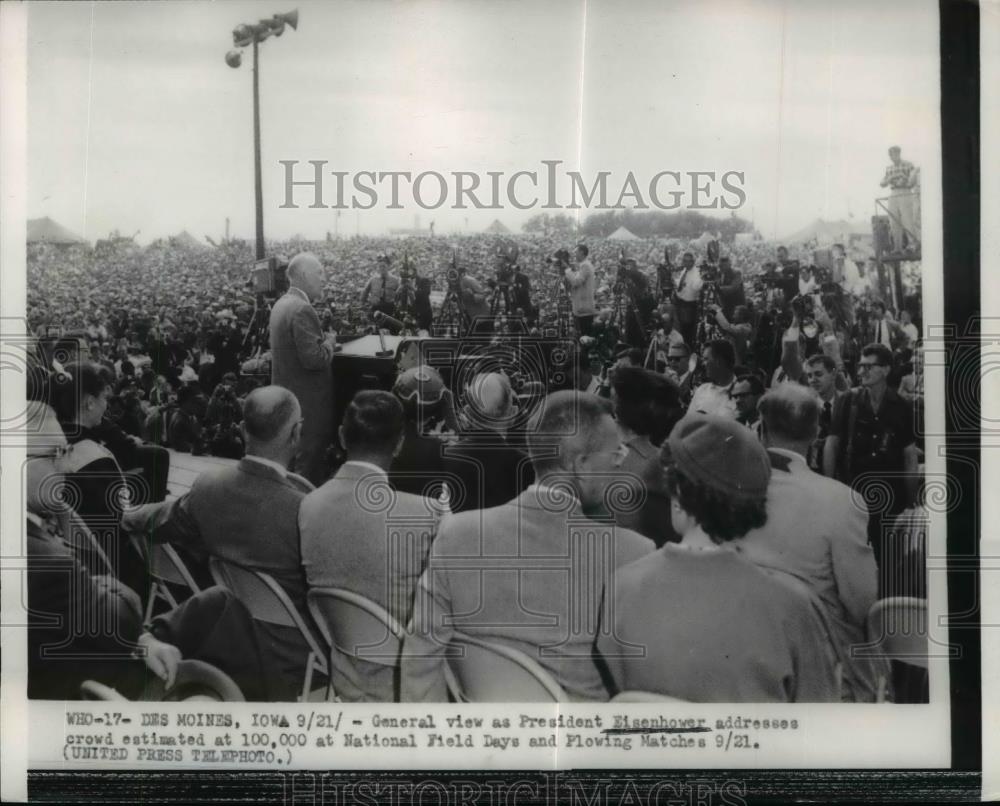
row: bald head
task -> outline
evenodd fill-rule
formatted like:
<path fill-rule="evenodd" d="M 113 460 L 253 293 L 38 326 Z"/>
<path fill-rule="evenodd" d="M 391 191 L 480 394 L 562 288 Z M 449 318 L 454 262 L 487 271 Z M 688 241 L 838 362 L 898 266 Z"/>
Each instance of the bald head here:
<path fill-rule="evenodd" d="M 312 300 L 318 298 L 322 292 L 323 268 L 318 258 L 313 253 L 303 252 L 292 258 L 288 265 L 287 274 L 289 284 L 302 290 Z"/>
<path fill-rule="evenodd" d="M 816 438 L 818 431 L 820 407 L 819 398 L 811 388 L 798 384 L 786 383 L 778 385 L 762 397 L 758 405 L 767 445 L 771 447 L 785 447 L 799 452 Z"/>
<path fill-rule="evenodd" d="M 248 441 L 258 447 L 271 446 L 275 443 L 284 444 L 289 436 L 289 432 L 302 416 L 300 406 L 294 394 L 285 388 L 271 385 L 258 388 L 248 394 L 243 404 L 243 426 Z"/>
<path fill-rule="evenodd" d="M 509 381 L 504 374 L 494 373 L 481 373 L 475 376 L 467 391 L 467 396 L 470 406 L 480 415 L 489 420 L 501 420 L 506 418 L 510 415 L 513 392 Z"/>

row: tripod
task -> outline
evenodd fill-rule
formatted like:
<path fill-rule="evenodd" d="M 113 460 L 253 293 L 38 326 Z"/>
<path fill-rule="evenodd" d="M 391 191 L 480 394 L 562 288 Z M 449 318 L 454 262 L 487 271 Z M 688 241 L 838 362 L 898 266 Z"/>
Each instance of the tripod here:
<path fill-rule="evenodd" d="M 467 317 L 460 298 L 460 290 L 456 284 L 449 283 L 446 295 L 434 324 L 434 329 L 437 336 L 460 336 L 464 334 L 468 327 Z"/>
<path fill-rule="evenodd" d="M 502 310 L 504 314 L 508 315 L 512 314 L 510 296 L 510 288 L 508 283 L 502 283 L 498 282 L 494 286 L 491 293 L 490 306 L 490 317 L 496 317 L 500 311 L 502 302 Z"/>
<path fill-rule="evenodd" d="M 256 294 L 254 310 L 241 346 L 241 354 L 247 357 L 258 357 L 269 345 L 269 321 L 273 302 L 263 294 Z"/>

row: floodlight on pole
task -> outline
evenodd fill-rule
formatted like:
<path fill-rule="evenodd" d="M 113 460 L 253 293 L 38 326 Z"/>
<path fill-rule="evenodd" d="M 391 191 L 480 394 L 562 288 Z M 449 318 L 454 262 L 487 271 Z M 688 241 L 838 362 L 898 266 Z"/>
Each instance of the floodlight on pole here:
<path fill-rule="evenodd" d="M 297 31 L 298 19 L 298 10 L 286 13 L 276 14 L 270 19 L 261 20 L 256 24 L 239 24 L 232 32 L 234 49 L 227 52 L 225 58 L 226 64 L 232 68 L 239 68 L 242 63 L 242 48 L 253 45 L 253 110 L 254 144 L 255 208 L 256 252 L 257 259 L 264 259 L 265 253 L 263 218 L 261 149 L 260 136 L 259 65 L 258 45 L 271 36 L 280 36 L 284 31 L 286 25 Z"/>

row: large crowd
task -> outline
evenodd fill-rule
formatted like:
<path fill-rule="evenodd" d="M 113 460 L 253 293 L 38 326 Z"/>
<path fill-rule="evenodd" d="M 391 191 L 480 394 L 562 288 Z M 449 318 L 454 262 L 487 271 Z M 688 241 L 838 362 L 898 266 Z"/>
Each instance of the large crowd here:
<path fill-rule="evenodd" d="M 813 244 L 780 251 L 763 241 L 717 245 L 599 239 L 579 246 L 562 236 L 479 236 L 370 238 L 270 245 L 276 253 L 312 252 L 306 268 L 289 267 L 292 289 L 274 305 L 271 329 L 292 303 L 315 310 L 316 339 L 307 349 L 328 368 L 336 341 L 375 326 L 360 300 L 379 264 L 408 261 L 442 293 L 455 264 L 487 288 L 502 252 L 530 282 L 537 328 L 553 319 L 565 285 L 573 306 L 571 369 L 561 383 L 524 393 L 505 372 L 484 364 L 463 389 L 451 388 L 417 351 L 400 359 L 392 391 L 357 391 L 330 441 L 338 451 L 335 463 L 296 464 L 315 424 L 315 404 L 278 377 L 279 350 L 272 378 L 246 372 L 257 299 L 248 283 L 251 246 L 233 241 L 211 249 L 164 241 L 143 248 L 124 238 L 91 247 L 29 246 L 28 317 L 42 371 L 31 375 L 37 423 L 29 450 L 29 532 L 37 557 L 74 557 L 72 596 L 116 601 L 120 616 L 116 634 L 85 636 L 97 656 L 121 640 L 144 649 L 145 663 L 105 660 L 73 670 L 40 657 L 47 630 L 33 630 L 31 696 L 77 696 L 81 675 L 106 681 L 132 694 L 147 667 L 172 683 L 182 658 L 202 658 L 227 672 L 250 699 L 291 699 L 322 679 L 341 700 L 441 701 L 458 696 L 446 649 L 473 636 L 524 652 L 573 700 L 600 701 L 633 689 L 699 702 L 926 700 L 926 677 L 880 656 L 851 651 L 873 640 L 869 615 L 892 596 L 925 597 L 920 428 L 922 405 L 918 287 L 894 310 L 871 262 L 857 262 L 837 245 L 818 266 Z M 330 589 L 346 589 L 377 603 L 403 634 L 392 656 L 317 650 Z M 201 591 L 153 618 L 152 552 L 169 545 Z M 240 596 L 245 569 L 273 577 L 297 617 L 293 627 L 259 618 Z M 240 460 L 205 473 L 179 498 L 166 494 L 168 450 Z M 74 607 L 54 578 L 28 580 L 36 603 Z M 576 295 L 586 274 L 593 302 L 579 308 Z M 51 478 L 62 478 L 69 495 L 53 496 Z"/>

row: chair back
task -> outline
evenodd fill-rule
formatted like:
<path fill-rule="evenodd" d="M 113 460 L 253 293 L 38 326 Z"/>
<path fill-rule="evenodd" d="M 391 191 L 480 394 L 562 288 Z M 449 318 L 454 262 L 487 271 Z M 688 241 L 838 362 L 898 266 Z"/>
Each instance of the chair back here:
<path fill-rule="evenodd" d="M 928 669 L 929 639 L 927 625 L 927 599 L 908 597 L 890 597 L 875 602 L 867 615 L 867 630 L 869 643 L 865 648 L 865 654 L 877 652 L 887 658 L 924 669 Z"/>
<path fill-rule="evenodd" d="M 155 580 L 189 588 L 194 594 L 202 591 L 174 547 L 168 544 L 153 544 L 148 547 L 149 552 L 147 557 L 147 547 L 139 535 L 131 535 L 133 546 L 148 563 L 150 576 Z"/>
<path fill-rule="evenodd" d="M 361 595 L 341 588 L 313 588 L 308 591 L 307 597 L 309 609 L 325 641 L 332 651 L 336 650 L 347 656 L 394 668 L 398 664 L 400 649 L 404 635 L 404 629 L 385 608 Z"/>
<path fill-rule="evenodd" d="M 457 702 L 568 702 L 569 698 L 552 676 L 539 664 L 523 652 L 507 646 L 463 634 L 454 634 L 448 657 L 446 679 L 452 695 Z"/>
<path fill-rule="evenodd" d="M 209 560 L 210 573 L 217 584 L 231 591 L 246 607 L 252 618 L 258 621 L 297 629 L 309 648 L 303 686 L 302 699 L 306 700 L 311 694 L 312 671 L 314 667 L 324 675 L 328 674 L 328 655 L 324 653 L 315 637 L 286 592 L 269 574 L 232 563 L 213 555 Z"/>

